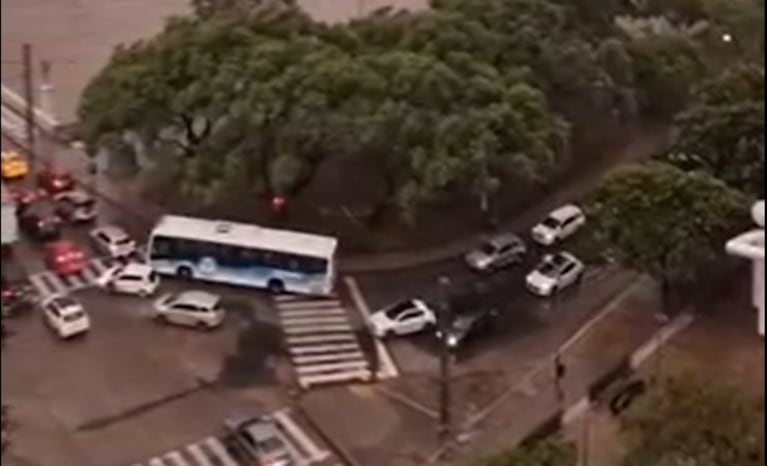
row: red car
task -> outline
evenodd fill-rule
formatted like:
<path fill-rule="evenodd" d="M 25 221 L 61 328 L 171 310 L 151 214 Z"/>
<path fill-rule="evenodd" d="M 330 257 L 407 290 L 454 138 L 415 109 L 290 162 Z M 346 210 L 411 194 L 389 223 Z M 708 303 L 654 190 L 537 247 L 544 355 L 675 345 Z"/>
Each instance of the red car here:
<path fill-rule="evenodd" d="M 37 185 L 51 194 L 55 194 L 71 190 L 74 186 L 74 179 L 70 173 L 50 166 L 39 173 L 37 177 Z"/>
<path fill-rule="evenodd" d="M 57 274 L 62 276 L 79 274 L 84 270 L 86 263 L 84 254 L 73 242 L 66 240 L 61 240 L 49 243 L 45 247 L 45 261 L 48 268 Z"/>

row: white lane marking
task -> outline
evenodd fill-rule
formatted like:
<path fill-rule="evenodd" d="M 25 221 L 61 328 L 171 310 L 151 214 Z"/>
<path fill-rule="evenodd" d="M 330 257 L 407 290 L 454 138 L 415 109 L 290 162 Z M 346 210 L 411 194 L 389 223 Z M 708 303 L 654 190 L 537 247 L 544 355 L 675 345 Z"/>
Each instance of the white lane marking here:
<path fill-rule="evenodd" d="M 302 365 L 334 361 L 355 360 L 359 360 L 364 361 L 364 354 L 360 351 L 352 351 L 354 352 L 349 352 L 326 354 L 317 355 L 297 356 L 293 357 L 294 364 L 298 365 Z"/>
<path fill-rule="evenodd" d="M 214 466 L 214 464 L 209 460 L 207 456 L 204 452 L 202 448 L 200 443 L 194 443 L 187 446 L 187 450 L 189 453 L 200 466 Z"/>
<path fill-rule="evenodd" d="M 26 100 L 14 92 L 3 84 L 1 87 L 2 100 L 13 106 L 17 110 L 22 111 L 26 111 L 28 104 Z M 37 107 L 32 107 L 34 118 L 36 122 L 50 131 L 56 129 L 60 124 L 54 116 Z"/>
<path fill-rule="evenodd" d="M 176 466 L 190 466 L 189 464 L 178 451 L 173 451 L 164 455 L 165 460 L 170 462 Z"/>
<path fill-rule="evenodd" d="M 46 282 L 43 277 L 43 273 L 39 273 L 30 276 L 29 278 L 30 282 L 35 289 L 41 297 L 46 296 L 53 293 L 49 290 L 48 291 L 48 286 Z"/>
<path fill-rule="evenodd" d="M 289 345 L 297 344 L 320 343 L 340 342 L 351 341 L 356 341 L 356 336 L 351 333 L 339 333 L 335 334 L 330 334 L 316 335 L 287 337 L 286 341 Z"/>
<path fill-rule="evenodd" d="M 343 309 L 337 308 L 328 308 L 330 309 L 316 310 L 290 310 L 282 311 L 280 314 L 283 319 L 287 318 L 300 317 L 318 316 L 331 315 L 343 315 L 347 312 Z"/>
<path fill-rule="evenodd" d="M 320 448 L 293 420 L 284 410 L 273 413 L 275 419 L 284 429 L 298 444 L 298 446 L 308 454 L 310 461 L 315 462 L 322 461 L 329 457 L 330 453 Z"/>
<path fill-rule="evenodd" d="M 347 324 L 325 325 L 318 325 L 299 327 L 288 327 L 284 328 L 284 333 L 295 335 L 317 333 L 326 333 L 346 331 L 352 332 L 352 328 L 350 324 L 346 323 Z"/>
<path fill-rule="evenodd" d="M 328 372 L 347 371 L 345 372 L 364 369 L 368 369 L 368 362 L 364 360 L 360 361 L 351 361 L 334 363 L 318 364 L 310 366 L 300 366 L 295 369 L 301 375 L 307 375 Z"/>
<path fill-rule="evenodd" d="M 287 303 L 276 303 L 276 307 L 281 311 L 286 310 L 307 310 L 309 309 L 342 308 L 342 304 L 336 300 L 326 300 L 322 301 L 299 301 Z"/>
<path fill-rule="evenodd" d="M 214 453 L 217 459 L 220 459 L 224 466 L 238 466 L 235 462 L 231 457 L 226 451 L 225 447 L 221 444 L 219 440 L 214 437 L 208 437 L 204 442 L 208 449 Z"/>
<path fill-rule="evenodd" d="M 149 460 L 149 466 L 165 466 L 164 462 L 159 458 L 153 458 Z"/>
<path fill-rule="evenodd" d="M 82 276 L 78 274 L 79 275 L 70 275 L 63 278 L 64 281 L 68 290 L 80 288 L 87 284 L 83 280 Z"/>
<path fill-rule="evenodd" d="M 380 363 L 380 367 L 378 377 L 380 379 L 397 377 L 399 373 L 394 361 L 387 348 L 379 338 L 373 338 Z M 352 298 L 355 303 L 355 307 L 359 310 L 364 322 L 369 322 L 371 313 L 368 306 L 356 281 L 352 276 L 345 276 L 344 281 L 350 292 Z"/>
<path fill-rule="evenodd" d="M 67 288 L 59 276 L 51 272 L 46 272 L 46 277 L 52 286 L 54 294 L 62 294 L 67 291 Z"/>
<path fill-rule="evenodd" d="M 343 382 L 353 380 L 369 381 L 371 377 L 371 374 L 369 370 L 360 370 L 358 371 L 350 371 L 325 374 L 307 375 L 299 376 L 298 380 L 300 385 L 304 388 L 308 388 L 313 385 L 318 384 L 326 384 L 336 382 Z"/>
<path fill-rule="evenodd" d="M 353 350 L 359 350 L 360 346 L 356 342 L 354 343 L 333 344 L 306 346 L 294 346 L 289 348 L 289 351 L 295 355 L 305 355 L 321 353 L 342 352 Z"/>
<path fill-rule="evenodd" d="M 109 267 L 106 263 L 106 259 L 104 258 L 97 258 L 92 261 L 92 265 L 94 270 L 96 273 L 97 277 L 102 275 Z"/>
<path fill-rule="evenodd" d="M 688 327 L 694 321 L 694 317 L 690 314 L 681 314 L 673 319 L 672 321 L 657 331 L 653 337 L 645 343 L 631 355 L 630 364 L 632 369 L 636 369 L 656 352 L 659 348 L 663 346 L 674 336 Z"/>
<path fill-rule="evenodd" d="M 314 317 L 283 318 L 282 321 L 283 325 L 288 326 L 301 326 L 319 324 L 339 324 L 348 323 L 348 320 L 346 316 L 316 316 Z"/>

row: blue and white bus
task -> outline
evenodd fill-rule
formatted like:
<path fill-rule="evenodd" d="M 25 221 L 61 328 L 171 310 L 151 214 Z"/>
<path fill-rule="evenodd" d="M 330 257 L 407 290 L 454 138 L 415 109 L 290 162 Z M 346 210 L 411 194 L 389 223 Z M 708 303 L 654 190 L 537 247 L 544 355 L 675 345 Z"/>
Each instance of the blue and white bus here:
<path fill-rule="evenodd" d="M 157 273 L 192 279 L 252 287 L 265 288 L 274 293 L 290 292 L 317 295 L 327 295 L 332 293 L 335 282 L 337 239 L 313 234 L 266 228 L 248 224 L 166 215 L 161 218 L 151 233 L 147 250 L 147 259 Z"/>

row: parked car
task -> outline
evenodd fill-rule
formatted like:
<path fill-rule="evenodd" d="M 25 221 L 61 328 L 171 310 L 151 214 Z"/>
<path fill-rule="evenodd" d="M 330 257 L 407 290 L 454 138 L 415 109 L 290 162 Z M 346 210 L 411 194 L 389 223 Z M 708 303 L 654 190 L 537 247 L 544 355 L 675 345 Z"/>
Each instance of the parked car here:
<path fill-rule="evenodd" d="M 98 285 L 112 292 L 131 294 L 142 296 L 149 296 L 154 294 L 159 284 L 159 275 L 147 264 L 131 262 L 129 263 L 116 265 L 106 270 L 97 280 Z"/>
<path fill-rule="evenodd" d="M 99 252 L 107 255 L 112 258 L 122 258 L 132 256 L 136 251 L 136 243 L 128 234 L 125 230 L 120 227 L 111 225 L 97 227 L 90 232 L 90 239 L 95 249 Z"/>
<path fill-rule="evenodd" d="M 67 191 L 55 194 L 54 198 L 58 215 L 64 220 L 73 223 L 82 223 L 94 221 L 97 214 L 96 203 L 95 199 L 85 191 L 77 189 Z"/>
<path fill-rule="evenodd" d="M 531 232 L 532 238 L 538 243 L 545 246 L 549 246 L 565 239 L 573 234 L 584 225 L 586 220 L 584 214 L 580 208 L 574 205 L 568 204 L 553 211 L 542 221 L 534 227 Z"/>
<path fill-rule="evenodd" d="M 377 311 L 370 316 L 369 323 L 372 332 L 376 337 L 381 338 L 393 335 L 397 335 L 401 336 L 419 332 L 435 324 L 436 322 L 436 316 L 433 310 L 423 301 L 419 299 L 408 299 L 396 303 L 381 310 Z"/>
<path fill-rule="evenodd" d="M 45 241 L 57 239 L 61 233 L 61 219 L 56 212 L 54 206 L 49 202 L 45 200 L 39 200 L 33 202 L 20 210 L 17 210 L 19 227 L 22 231 L 37 241 Z"/>
<path fill-rule="evenodd" d="M 278 423 L 274 418 L 267 416 L 259 416 L 240 420 L 236 419 L 225 421 L 224 425 L 226 432 L 234 438 L 240 448 L 246 451 L 251 458 L 258 461 L 257 465 L 282 466 L 292 466 L 296 465 L 290 448 L 285 440 Z"/>
<path fill-rule="evenodd" d="M 496 270 L 521 261 L 526 253 L 526 247 L 522 240 L 516 235 L 512 233 L 503 233 L 488 238 L 479 246 L 465 255 L 464 259 L 466 263 L 471 269 L 484 272 Z"/>
<path fill-rule="evenodd" d="M 37 177 L 37 185 L 49 193 L 54 194 L 65 192 L 74 188 L 74 179 L 70 173 L 61 169 L 50 167 L 48 167 L 40 172 Z"/>
<path fill-rule="evenodd" d="M 46 244 L 44 254 L 46 266 L 52 271 L 61 276 L 75 275 L 81 273 L 84 269 L 86 264 L 85 255 L 76 244 L 68 240 L 60 240 Z"/>
<path fill-rule="evenodd" d="M 214 294 L 202 291 L 190 290 L 177 293 L 165 294 L 154 302 L 154 318 L 162 322 L 207 329 L 211 329 L 220 325 L 224 318 L 224 311 L 220 306 L 220 297 Z"/>
<path fill-rule="evenodd" d="M 10 150 L 2 151 L 0 164 L 2 175 L 2 179 L 9 180 L 21 178 L 27 175 L 29 168 L 27 161 L 21 154 L 16 151 Z"/>
<path fill-rule="evenodd" d="M 84 333 L 90 330 L 90 319 L 80 302 L 67 295 L 55 295 L 46 299 L 42 304 L 44 318 L 46 322 L 57 334 L 60 338 L 65 339 L 75 335 Z"/>
<path fill-rule="evenodd" d="M 526 285 L 529 291 L 540 296 L 548 296 L 579 281 L 582 277 L 584 270 L 584 264 L 569 252 L 559 252 L 558 253 L 545 255 L 536 268 L 527 275 L 526 280 Z"/>
<path fill-rule="evenodd" d="M 497 308 L 484 308 L 484 307 L 462 312 L 455 315 L 444 336 L 444 342 L 451 350 L 455 351 L 467 341 L 491 329 L 499 314 Z M 439 340 L 443 339 L 442 329 L 437 329 L 436 335 Z"/>

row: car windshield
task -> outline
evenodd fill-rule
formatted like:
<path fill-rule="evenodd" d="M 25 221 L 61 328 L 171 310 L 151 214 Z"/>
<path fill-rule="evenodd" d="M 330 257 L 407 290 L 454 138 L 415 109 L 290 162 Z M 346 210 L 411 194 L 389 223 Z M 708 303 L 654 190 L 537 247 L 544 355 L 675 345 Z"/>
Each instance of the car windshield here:
<path fill-rule="evenodd" d="M 493 244 L 489 242 L 485 242 L 480 246 L 479 251 L 484 254 L 487 255 L 494 255 L 497 249 Z"/>
<path fill-rule="evenodd" d="M 267 454 L 281 453 L 284 449 L 283 442 L 279 438 L 275 437 L 268 437 L 270 438 L 260 439 L 259 446 L 262 451 Z"/>
<path fill-rule="evenodd" d="M 76 311 L 64 315 L 62 319 L 66 322 L 74 322 L 83 318 L 86 315 L 81 311 Z"/>
<path fill-rule="evenodd" d="M 403 301 L 394 305 L 385 311 L 386 317 L 390 319 L 396 319 L 400 314 L 406 310 L 414 307 L 412 300 L 406 300 L 408 301 Z"/>
<path fill-rule="evenodd" d="M 74 205 L 78 207 L 85 208 L 89 208 L 94 206 L 95 205 L 95 201 L 93 199 L 85 197 L 75 197 L 73 200 Z"/>
<path fill-rule="evenodd" d="M 551 216 L 550 216 L 543 220 L 542 225 L 548 228 L 558 228 L 560 224 L 560 222 L 555 218 Z"/>
<path fill-rule="evenodd" d="M 555 276 L 567 260 L 562 255 L 557 255 L 555 256 L 549 257 L 543 260 L 538 269 L 541 274 L 548 276 Z"/>
<path fill-rule="evenodd" d="M 112 238 L 112 242 L 117 245 L 125 245 L 130 243 L 130 238 L 126 236 L 118 236 Z"/>

